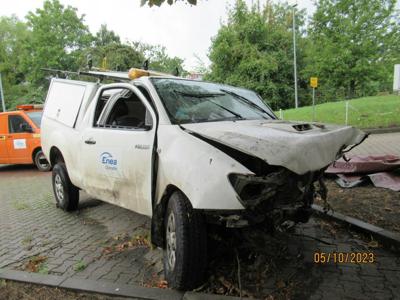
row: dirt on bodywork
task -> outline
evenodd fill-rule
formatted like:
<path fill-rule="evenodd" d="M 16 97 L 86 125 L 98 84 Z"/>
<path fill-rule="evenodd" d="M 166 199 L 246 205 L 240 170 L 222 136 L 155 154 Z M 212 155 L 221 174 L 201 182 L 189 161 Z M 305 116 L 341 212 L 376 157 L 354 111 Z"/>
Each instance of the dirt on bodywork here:
<path fill-rule="evenodd" d="M 399 222 L 400 218 L 400 196 L 399 192 L 394 191 L 387 189 L 374 187 L 373 185 L 368 184 L 351 188 L 342 188 L 332 179 L 327 179 L 326 182 L 328 190 L 328 202 L 333 210 L 341 213 L 384 228 L 385 229 L 393 231 L 400 232 L 400 226 Z M 322 201 L 316 200 L 316 204 L 323 205 Z"/>

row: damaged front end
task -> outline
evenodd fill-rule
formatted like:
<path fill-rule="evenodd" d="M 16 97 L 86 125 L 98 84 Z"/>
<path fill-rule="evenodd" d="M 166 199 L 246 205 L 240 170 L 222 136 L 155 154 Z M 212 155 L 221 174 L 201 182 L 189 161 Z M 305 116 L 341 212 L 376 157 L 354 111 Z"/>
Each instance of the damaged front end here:
<path fill-rule="evenodd" d="M 230 174 L 229 179 L 238 196 L 238 200 L 241 202 L 245 209 L 240 219 L 247 220 L 248 225 L 265 222 L 272 225 L 277 226 L 288 220 L 296 222 L 307 222 L 311 214 L 311 207 L 315 197 L 319 196 L 324 199 L 328 193 L 322 180 L 323 171 L 313 172 L 309 172 L 303 175 L 296 174 L 282 167 L 278 167 L 273 171 L 265 175 L 254 175 Z M 244 224 L 243 220 L 238 224 Z M 234 226 L 232 221 L 230 225 Z"/>

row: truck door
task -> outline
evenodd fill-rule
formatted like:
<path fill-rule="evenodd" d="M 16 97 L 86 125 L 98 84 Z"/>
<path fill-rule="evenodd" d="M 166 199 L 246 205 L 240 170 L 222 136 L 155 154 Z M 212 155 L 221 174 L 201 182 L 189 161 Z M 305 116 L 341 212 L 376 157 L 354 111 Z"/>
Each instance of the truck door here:
<path fill-rule="evenodd" d="M 7 115 L 5 114 L 0 114 L 0 164 L 4 164 L 8 163 L 8 155 L 6 145 L 6 134 L 8 129 L 7 122 Z"/>
<path fill-rule="evenodd" d="M 8 153 L 8 157 L 9 163 L 28 163 L 32 162 L 32 150 L 30 146 L 31 141 L 32 137 L 32 129 L 31 125 L 27 122 L 23 116 L 19 114 L 8 114 L 8 132 L 5 136 L 6 146 Z"/>
<path fill-rule="evenodd" d="M 82 180 L 84 189 L 90 194 L 98 198 L 146 215 L 152 215 L 151 195 L 153 149 L 156 127 L 156 119 L 153 109 L 141 92 L 135 87 L 129 84 L 111 84 L 100 89 L 93 104 L 93 118 L 88 122 L 92 123 L 83 130 L 81 140 L 83 176 Z"/>

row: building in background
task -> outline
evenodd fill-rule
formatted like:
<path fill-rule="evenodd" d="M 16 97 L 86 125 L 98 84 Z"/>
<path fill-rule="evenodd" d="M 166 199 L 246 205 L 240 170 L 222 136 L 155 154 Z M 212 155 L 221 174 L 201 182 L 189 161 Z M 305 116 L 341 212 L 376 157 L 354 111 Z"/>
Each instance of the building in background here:
<path fill-rule="evenodd" d="M 203 78 L 204 74 L 196 72 L 189 72 L 189 73 L 186 77 L 186 78 L 194 80 L 203 80 Z"/>

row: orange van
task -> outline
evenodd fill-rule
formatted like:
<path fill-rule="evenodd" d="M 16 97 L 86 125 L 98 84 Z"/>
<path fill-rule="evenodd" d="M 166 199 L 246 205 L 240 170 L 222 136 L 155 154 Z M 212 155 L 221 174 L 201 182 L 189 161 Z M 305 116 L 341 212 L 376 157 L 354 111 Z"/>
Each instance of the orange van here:
<path fill-rule="evenodd" d="M 18 105 L 16 111 L 4 112 L 0 113 L 0 164 L 35 164 L 40 171 L 49 171 L 51 167 L 44 155 L 41 148 L 40 133 L 40 127 L 42 115 L 42 106 L 38 105 Z"/>

